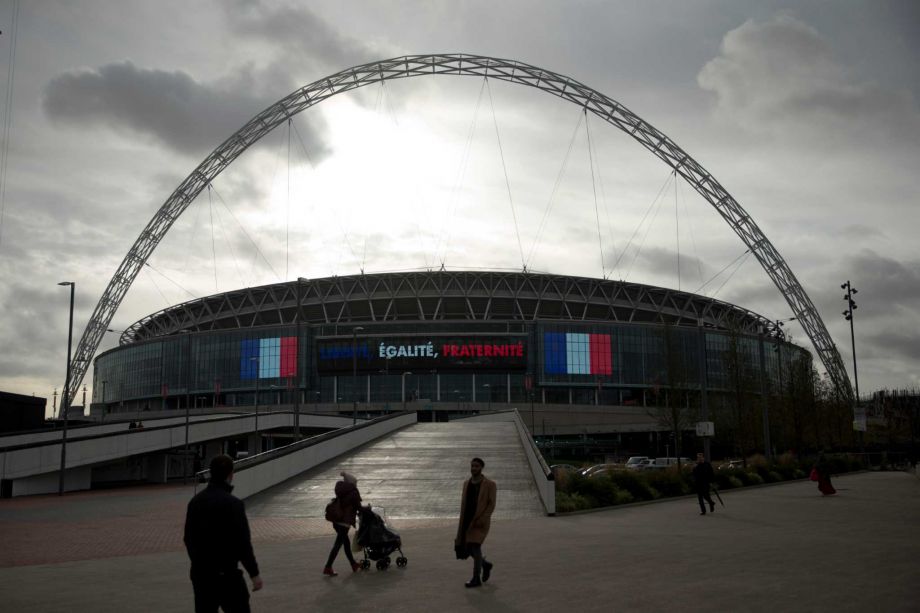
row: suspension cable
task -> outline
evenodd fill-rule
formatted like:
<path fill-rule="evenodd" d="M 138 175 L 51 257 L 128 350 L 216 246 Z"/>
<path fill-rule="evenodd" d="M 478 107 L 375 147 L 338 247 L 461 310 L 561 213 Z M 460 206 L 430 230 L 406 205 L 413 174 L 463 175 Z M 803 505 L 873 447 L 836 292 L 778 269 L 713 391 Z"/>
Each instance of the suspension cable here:
<path fill-rule="evenodd" d="M 212 253 L 212 258 L 214 270 L 215 292 L 219 292 L 218 273 L 216 255 L 214 224 L 213 205 L 211 194 L 212 190 L 209 182 L 208 187 L 209 215 Z"/>
<path fill-rule="evenodd" d="M 297 137 L 300 148 L 312 170 L 315 174 L 316 170 L 316 167 L 307 150 L 302 136 L 297 128 L 296 123 L 292 123 L 294 133 Z M 338 227 L 343 236 L 344 242 L 354 259 L 358 261 L 358 258 L 348 233 L 342 225 L 341 220 L 337 215 L 335 219 Z"/>
<path fill-rule="evenodd" d="M 265 256 L 257 244 L 248 233 L 245 228 L 236 217 L 219 192 L 216 188 L 212 186 L 214 193 L 240 228 L 246 237 L 255 248 L 257 253 L 268 266 L 272 273 L 279 281 L 283 280 L 274 269 L 270 261 Z"/>
<path fill-rule="evenodd" d="M 684 207 L 685 217 L 689 231 L 695 260 L 698 272 L 698 279 L 701 283 L 703 280 L 702 263 L 695 239 L 695 233 L 693 229 L 693 222 L 692 218 L 689 214 L 689 210 L 687 204 L 688 198 L 684 197 L 682 201 Z M 682 183 L 678 181 L 678 186 L 682 185 Z"/>
<path fill-rule="evenodd" d="M 726 278 L 716 291 L 711 296 L 713 299 L 718 294 L 725 285 L 732 277 L 743 265 L 752 252 L 748 249 L 744 255 L 743 253 L 743 258 L 735 268 Z"/>
<path fill-rule="evenodd" d="M 239 265 L 238 259 L 235 253 L 232 242 L 218 207 L 215 211 L 217 216 L 218 222 L 223 239 L 229 249 L 234 266 L 240 283 L 240 287 L 246 286 L 246 283 Z M 212 188 L 211 184 L 208 185 L 209 193 Z"/>
<path fill-rule="evenodd" d="M 550 212 L 553 207 L 557 193 L 563 179 L 576 138 L 581 126 L 583 115 L 579 113 L 577 123 L 573 130 L 566 152 L 552 189 L 549 200 L 545 209 L 535 237 L 527 256 L 527 266 L 529 267 L 530 264 L 540 240 Z"/>
<path fill-rule="evenodd" d="M 673 177 L 673 173 L 669 173 L 665 181 L 659 190 L 655 198 L 636 227 L 626 247 L 620 255 L 621 259 L 627 252 L 629 247 L 632 243 L 639 231 L 654 208 L 655 212 L 648 226 L 649 231 L 651 227 L 660 209 L 660 203 L 663 195 Z M 624 281 L 628 278 L 649 233 L 647 230 L 640 244 L 637 248 L 630 264 L 624 276 Z"/>
<path fill-rule="evenodd" d="M 750 253 L 750 249 L 746 249 L 743 253 L 738 256 L 727 265 L 699 287 L 693 292 L 695 294 L 700 292 L 704 287 L 710 283 L 738 261 L 739 260 Z"/>
<path fill-rule="evenodd" d="M 290 225 L 290 203 L 291 181 L 291 132 L 292 118 L 288 116 L 287 153 L 287 185 L 286 208 L 286 257 L 285 280 L 289 279 L 289 265 Z"/>
<path fill-rule="evenodd" d="M 512 193 L 502 145 L 494 107 L 494 103 L 489 83 L 486 80 L 486 86 L 488 91 L 493 120 L 504 174 L 505 180 L 516 236 L 521 258 L 522 268 L 526 268 L 526 262 L 524 257 L 522 244 L 512 197 Z"/>
<path fill-rule="evenodd" d="M 3 225 L 5 209 L 5 196 L 7 189 L 7 173 L 9 154 L 9 147 L 12 131 L 13 111 L 16 53 L 18 34 L 20 4 L 19 0 L 14 0 L 12 6 L 10 50 L 6 89 L 5 103 L 2 121 L 2 144 L 0 144 L 0 246 L 2 246 Z"/>
<path fill-rule="evenodd" d="M 678 195 L 678 182 L 676 179 L 676 168 L 675 170 L 674 190 L 675 212 L 676 242 L 677 256 L 677 269 L 678 291 L 681 291 L 681 276 L 680 253 L 680 231 L 679 218 Z"/>
<path fill-rule="evenodd" d="M 472 146 L 472 142 L 487 81 L 484 76 L 468 132 L 460 163 L 450 196 L 446 215 L 442 222 L 435 248 L 435 258 L 444 269 L 446 257 L 449 247 L 449 232 L 450 224 L 456 205 L 460 186 L 464 180 Z M 443 243 L 443 256 L 441 249 Z"/>
<path fill-rule="evenodd" d="M 594 162 L 591 137 L 589 128 L 586 109 L 584 109 L 585 121 L 585 126 L 587 142 L 589 158 L 589 164 L 591 172 L 592 184 L 596 222 L 598 234 L 602 278 L 606 280 L 607 276 L 604 261 L 604 254 L 600 221 L 599 216 L 598 201 L 596 183 L 594 169 Z"/>
<path fill-rule="evenodd" d="M 190 291 L 158 269 L 148 262 L 145 262 L 144 265 L 152 270 L 158 274 L 194 299 L 198 299 L 199 297 Z"/>
<path fill-rule="evenodd" d="M 162 298 L 167 308 L 173 306 L 173 302 L 167 298 L 162 290 L 156 282 L 153 276 L 150 271 L 145 269 L 148 278 Z"/>

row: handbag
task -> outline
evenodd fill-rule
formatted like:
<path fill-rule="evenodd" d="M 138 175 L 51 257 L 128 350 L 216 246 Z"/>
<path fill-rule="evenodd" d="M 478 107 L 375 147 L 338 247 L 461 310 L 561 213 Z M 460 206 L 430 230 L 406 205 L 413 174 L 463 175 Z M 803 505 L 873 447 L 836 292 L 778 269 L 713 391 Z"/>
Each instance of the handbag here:
<path fill-rule="evenodd" d="M 464 543 L 455 543 L 455 555 L 458 560 L 464 560 L 468 559 L 469 555 L 468 549 Z"/>
<path fill-rule="evenodd" d="M 811 473 L 810 471 L 809 479 L 812 481 L 818 481 L 819 477 L 818 472 L 816 468 L 812 468 Z"/>
<path fill-rule="evenodd" d="M 332 498 L 325 508 L 325 519 L 330 522 L 334 523 L 342 521 L 342 510 L 341 505 L 337 498 Z"/>
<path fill-rule="evenodd" d="M 358 534 L 357 529 L 353 534 L 351 545 L 351 551 L 354 553 L 358 553 L 362 552 L 364 548 L 358 544 Z"/>

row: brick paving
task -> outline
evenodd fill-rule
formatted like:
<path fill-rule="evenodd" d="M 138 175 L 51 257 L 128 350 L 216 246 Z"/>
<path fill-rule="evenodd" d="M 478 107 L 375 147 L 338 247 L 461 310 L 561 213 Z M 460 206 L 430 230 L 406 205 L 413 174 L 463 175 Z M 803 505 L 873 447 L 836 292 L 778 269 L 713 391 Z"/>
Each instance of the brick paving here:
<path fill-rule="evenodd" d="M 186 505 L 195 490 L 193 485 L 166 485 L 71 493 L 62 496 L 48 495 L 0 500 L 0 568 L 78 561 L 167 552 L 184 551 L 182 539 Z M 320 516 L 322 509 L 313 511 L 313 517 L 274 517 L 250 516 L 250 527 L 254 543 L 284 542 L 330 535 L 329 524 Z M 443 525 L 446 521 L 435 519 L 417 519 L 399 522 L 400 529 Z"/>
<path fill-rule="evenodd" d="M 540 517 L 494 521 L 485 550 L 496 565 L 492 580 L 480 590 L 464 589 L 471 563 L 455 561 L 452 550 L 453 522 L 437 521 L 428 526 L 400 523 L 409 567 L 326 578 L 319 572 L 332 541 L 328 528 L 314 518 L 252 517 L 256 552 L 267 587 L 252 596 L 253 611 L 332 610 L 393 611 L 521 611 L 578 609 L 579 613 L 619 611 L 694 611 L 913 612 L 920 597 L 920 480 L 904 473 L 866 473 L 836 478 L 839 496 L 823 499 L 809 481 L 723 492 L 725 506 L 701 518 L 693 497 L 554 518 Z M 64 496 L 0 501 L 0 523 L 4 545 L 11 541 L 21 560 L 24 546 L 41 547 L 49 558 L 92 553 L 116 557 L 81 556 L 79 560 L 0 567 L 3 611 L 189 612 L 192 601 L 187 559 L 180 545 L 182 508 L 191 490 L 168 486 Z M 60 533 L 34 536 L 27 546 L 26 533 L 53 522 L 55 512 L 69 515 L 57 521 L 72 528 L 105 516 L 83 539 Z M 131 548 L 169 551 L 130 554 Z M 308 536 L 321 530 L 322 538 Z"/>

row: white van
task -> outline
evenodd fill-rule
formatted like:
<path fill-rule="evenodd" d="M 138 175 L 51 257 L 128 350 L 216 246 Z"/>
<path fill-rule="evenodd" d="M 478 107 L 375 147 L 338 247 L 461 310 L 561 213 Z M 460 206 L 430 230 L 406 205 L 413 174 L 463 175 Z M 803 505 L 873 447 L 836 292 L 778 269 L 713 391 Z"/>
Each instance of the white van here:
<path fill-rule="evenodd" d="M 691 459 L 684 457 L 676 458 L 678 457 L 662 457 L 652 460 L 651 464 L 645 467 L 649 469 L 661 469 L 676 465 L 679 463 L 682 465 L 691 465 Z"/>
<path fill-rule="evenodd" d="M 631 470 L 639 470 L 642 466 L 649 458 L 646 456 L 632 456 L 628 458 L 624 468 Z"/>

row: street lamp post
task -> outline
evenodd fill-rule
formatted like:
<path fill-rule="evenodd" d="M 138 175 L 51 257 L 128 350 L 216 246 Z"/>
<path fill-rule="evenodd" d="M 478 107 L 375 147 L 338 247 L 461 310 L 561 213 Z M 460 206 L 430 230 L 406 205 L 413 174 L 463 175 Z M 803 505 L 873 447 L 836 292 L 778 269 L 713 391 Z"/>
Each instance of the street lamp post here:
<path fill-rule="evenodd" d="M 486 392 L 488 397 L 488 410 L 491 411 L 491 384 L 487 383 L 482 386 L 486 388 Z"/>
<path fill-rule="evenodd" d="M 404 412 L 406 410 L 406 406 L 405 383 L 405 376 L 413 374 L 411 371 L 406 371 L 402 373 L 402 379 L 401 383 L 402 383 L 401 389 L 403 410 Z"/>
<path fill-rule="evenodd" d="M 103 380 L 102 383 L 102 416 L 101 421 L 105 422 L 104 421 L 106 414 L 107 405 L 106 404 L 106 388 L 107 380 Z"/>
<path fill-rule="evenodd" d="M 256 367 L 255 378 L 256 382 L 255 387 L 255 396 L 254 400 L 255 408 L 255 416 L 254 433 L 258 441 L 259 429 L 258 425 L 259 411 L 259 405 L 260 363 L 259 356 L 250 357 L 250 361 L 254 362 Z M 259 445 L 260 450 L 255 453 L 261 452 L 261 445 Z"/>
<path fill-rule="evenodd" d="M 61 412 L 63 415 L 63 426 L 61 450 L 59 480 L 59 496 L 63 494 L 64 490 L 64 484 L 66 460 L 67 429 L 68 423 L 70 400 L 70 395 L 69 386 L 71 374 L 71 353 L 75 286 L 74 282 L 65 281 L 57 284 L 60 286 L 70 286 L 70 292 L 69 325 L 68 334 L 67 357 L 65 383 L 62 394 L 61 403 Z"/>
<path fill-rule="evenodd" d="M 182 330 L 186 338 L 186 386 L 185 419 L 185 438 L 183 462 L 183 483 L 187 484 L 188 474 L 188 466 L 187 462 L 189 451 L 190 406 L 191 400 L 190 392 L 191 384 L 191 335 L 188 330 Z"/>
<path fill-rule="evenodd" d="M 353 363 L 353 378 L 352 382 L 353 388 L 352 392 L 353 400 L 353 426 L 356 425 L 357 407 L 357 364 L 356 341 L 357 332 L 364 329 L 362 326 L 357 326 L 352 329 L 353 335 L 352 351 Z"/>

